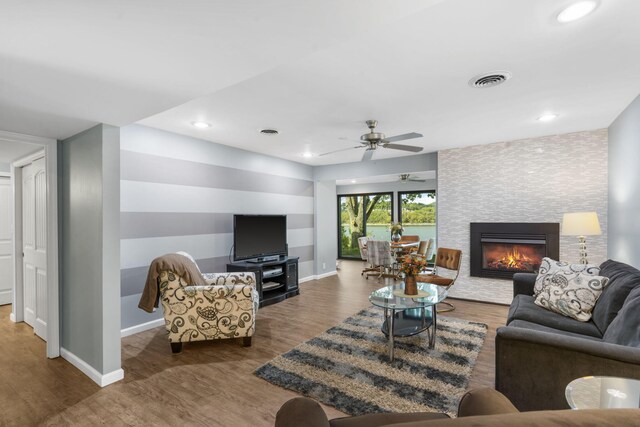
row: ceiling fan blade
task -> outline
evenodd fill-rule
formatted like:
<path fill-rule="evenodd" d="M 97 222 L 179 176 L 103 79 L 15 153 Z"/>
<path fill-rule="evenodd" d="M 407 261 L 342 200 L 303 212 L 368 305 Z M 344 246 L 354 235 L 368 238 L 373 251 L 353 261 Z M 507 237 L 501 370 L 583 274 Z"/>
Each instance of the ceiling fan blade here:
<path fill-rule="evenodd" d="M 336 150 L 318 155 L 318 157 L 333 154 L 339 152 L 347 151 L 348 150 L 360 148 L 364 148 L 366 146 L 356 146 L 354 147 L 350 147 L 342 149 Z"/>
<path fill-rule="evenodd" d="M 408 181 L 417 182 L 426 182 L 426 179 L 417 179 L 409 178 Z"/>
<path fill-rule="evenodd" d="M 374 150 L 372 149 L 367 149 L 364 153 L 362 159 L 362 161 L 366 161 L 371 160 L 372 156 L 373 156 Z"/>
<path fill-rule="evenodd" d="M 383 142 L 392 142 L 405 140 L 424 137 L 423 136 L 423 135 L 419 133 L 411 132 L 413 133 L 401 134 L 403 135 L 398 135 L 384 139 Z"/>
<path fill-rule="evenodd" d="M 421 147 L 413 146 L 398 144 L 384 144 L 383 147 L 386 148 L 414 152 L 419 152 L 423 150 L 425 148 Z"/>

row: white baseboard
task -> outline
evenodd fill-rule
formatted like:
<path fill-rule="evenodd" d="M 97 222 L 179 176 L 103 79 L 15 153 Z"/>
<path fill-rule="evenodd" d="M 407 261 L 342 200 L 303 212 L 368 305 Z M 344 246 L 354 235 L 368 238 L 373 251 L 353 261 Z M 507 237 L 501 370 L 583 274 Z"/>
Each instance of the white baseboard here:
<path fill-rule="evenodd" d="M 86 375 L 101 387 L 104 387 L 115 382 L 122 380 L 124 377 L 124 372 L 122 368 L 105 374 L 100 373 L 94 368 L 74 354 L 64 348 L 60 348 L 60 355 L 66 360 Z"/>
<path fill-rule="evenodd" d="M 317 280 L 334 275 L 336 275 L 339 273 L 335 270 L 332 271 L 318 275 L 315 276 L 316 280 Z"/>
<path fill-rule="evenodd" d="M 318 280 L 327 277 L 338 274 L 336 270 L 334 270 L 329 272 L 318 275 L 313 275 L 309 276 L 299 279 L 299 283 L 302 283 L 314 280 Z"/>
<path fill-rule="evenodd" d="M 9 317 L 12 322 L 16 323 L 16 318 L 14 313 L 12 312 L 11 312 Z"/>
<path fill-rule="evenodd" d="M 151 329 L 161 326 L 165 326 L 165 322 L 164 318 L 154 320 L 138 325 L 127 328 L 121 330 L 121 337 L 125 337 Z"/>
<path fill-rule="evenodd" d="M 10 289 L 8 290 L 0 291 L 0 305 L 4 305 L 13 303 L 12 302 L 12 290 Z"/>

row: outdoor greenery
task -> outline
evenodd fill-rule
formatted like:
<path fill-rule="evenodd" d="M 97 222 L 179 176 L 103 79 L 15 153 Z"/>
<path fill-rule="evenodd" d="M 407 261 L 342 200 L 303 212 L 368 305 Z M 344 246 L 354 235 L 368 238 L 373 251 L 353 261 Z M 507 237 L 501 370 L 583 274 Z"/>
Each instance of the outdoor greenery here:
<path fill-rule="evenodd" d="M 402 194 L 401 198 L 402 214 L 402 224 L 413 224 L 436 223 L 436 212 L 435 193 L 409 193 L 407 194 Z M 434 201 L 428 204 L 414 201 L 421 195 L 426 195 L 429 199 Z"/>
<path fill-rule="evenodd" d="M 349 224 L 349 231 L 347 237 L 346 245 L 343 244 L 342 248 L 346 248 L 358 250 L 358 246 L 357 239 L 364 235 L 365 223 L 371 222 L 373 214 L 374 218 L 382 216 L 382 219 L 388 218 L 387 222 L 391 221 L 390 213 L 391 209 L 390 195 L 380 194 L 369 196 L 345 196 L 341 198 L 341 224 Z M 387 216 L 384 216 L 385 212 Z"/>
<path fill-rule="evenodd" d="M 344 196 L 340 197 L 341 205 L 341 248 L 342 256 L 359 256 L 359 251 L 357 239 L 364 235 L 365 224 L 374 225 L 390 225 L 392 221 L 391 212 L 391 199 L 388 193 L 362 196 Z M 402 224 L 434 224 L 436 220 L 436 205 L 434 193 L 409 193 L 401 195 L 402 209 Z M 417 201 L 422 196 L 428 198 L 434 202 L 426 203 Z"/>

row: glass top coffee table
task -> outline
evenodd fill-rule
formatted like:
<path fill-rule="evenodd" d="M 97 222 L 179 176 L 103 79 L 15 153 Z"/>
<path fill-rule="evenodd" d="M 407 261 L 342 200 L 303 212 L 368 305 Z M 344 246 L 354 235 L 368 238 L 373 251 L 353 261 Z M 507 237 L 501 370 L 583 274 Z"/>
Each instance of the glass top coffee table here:
<path fill-rule="evenodd" d="M 435 305 L 447 298 L 447 289 L 433 284 L 417 282 L 419 296 L 412 297 L 404 295 L 404 283 L 381 288 L 371 293 L 369 300 L 375 306 L 383 308 L 385 319 L 381 329 L 389 341 L 389 360 L 394 361 L 394 338 L 411 336 L 427 330 L 429 341 L 429 348 L 434 348 L 436 335 L 437 313 Z"/>
<path fill-rule="evenodd" d="M 565 395 L 569 406 L 573 409 L 627 408 L 640 408 L 640 380 L 614 377 L 598 376 L 589 376 L 576 379 L 568 384 L 565 390 Z"/>

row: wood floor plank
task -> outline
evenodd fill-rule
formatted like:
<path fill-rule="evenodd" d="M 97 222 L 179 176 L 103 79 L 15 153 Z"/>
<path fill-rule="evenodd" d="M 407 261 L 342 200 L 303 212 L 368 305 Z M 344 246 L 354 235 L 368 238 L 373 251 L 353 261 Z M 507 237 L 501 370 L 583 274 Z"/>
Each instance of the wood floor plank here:
<path fill-rule="evenodd" d="M 122 339 L 122 363 L 125 374 L 125 380 L 101 389 L 62 358 L 51 360 L 45 358 L 45 343 L 34 335 L 32 329 L 24 324 L 15 324 L 9 321 L 10 306 L 0 306 L 0 394 L 0 398 L 5 404 L 0 414 L 0 426 L 57 425 L 99 425 L 272 426 L 276 412 L 283 403 L 298 394 L 280 388 L 254 376 L 253 371 L 276 356 L 319 334 L 360 310 L 369 307 L 368 294 L 383 285 L 371 277 L 367 280 L 360 276 L 361 262 L 343 261 L 339 275 L 301 284 L 301 295 L 259 310 L 256 331 L 252 347 L 243 347 L 240 340 L 223 340 L 185 344 L 182 354 L 172 355 L 163 326 Z M 442 315 L 489 324 L 489 330 L 471 377 L 469 388 L 494 387 L 494 341 L 496 328 L 505 323 L 508 306 L 453 300 L 457 310 Z M 330 418 L 345 415 L 334 409 L 324 406 Z"/>

